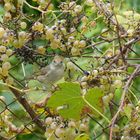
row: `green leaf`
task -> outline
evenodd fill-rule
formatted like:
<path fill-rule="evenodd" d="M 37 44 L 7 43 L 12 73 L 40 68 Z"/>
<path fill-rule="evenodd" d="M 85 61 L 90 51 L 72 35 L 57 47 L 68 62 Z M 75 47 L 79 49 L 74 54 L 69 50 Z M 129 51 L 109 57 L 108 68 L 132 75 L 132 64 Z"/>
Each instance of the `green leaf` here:
<path fill-rule="evenodd" d="M 83 133 L 84 134 L 81 134 L 74 139 L 76 140 L 90 140 L 89 136 L 88 135 Z"/>
<path fill-rule="evenodd" d="M 86 93 L 85 98 L 90 104 L 100 112 L 103 112 L 103 106 L 102 97 L 104 96 L 103 92 L 100 88 L 96 87 L 95 88 L 89 89 L 90 90 Z M 96 112 L 94 112 L 95 116 L 97 117 L 100 115 Z"/>
<path fill-rule="evenodd" d="M 59 84 L 59 90 L 54 93 L 51 97 L 48 102 L 48 107 L 50 107 L 54 109 L 57 109 L 59 114 L 63 117 L 65 118 L 69 118 L 80 119 L 80 115 L 83 107 L 84 106 L 84 102 L 82 98 L 81 93 L 80 85 L 76 83 L 64 82 L 66 83 L 63 83 Z"/>
<path fill-rule="evenodd" d="M 119 104 L 122 93 L 122 88 L 117 88 L 115 91 L 114 102 L 118 104 Z"/>

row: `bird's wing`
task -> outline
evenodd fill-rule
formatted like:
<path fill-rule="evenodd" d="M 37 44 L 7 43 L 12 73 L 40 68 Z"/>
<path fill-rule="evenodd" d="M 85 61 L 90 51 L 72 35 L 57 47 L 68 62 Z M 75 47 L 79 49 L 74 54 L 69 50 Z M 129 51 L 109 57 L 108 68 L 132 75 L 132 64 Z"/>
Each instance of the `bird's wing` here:
<path fill-rule="evenodd" d="M 43 75 L 41 76 L 46 75 L 47 75 L 48 72 L 49 74 L 50 68 L 51 67 L 47 66 L 42 68 L 37 72 L 35 74 L 36 76 Z"/>

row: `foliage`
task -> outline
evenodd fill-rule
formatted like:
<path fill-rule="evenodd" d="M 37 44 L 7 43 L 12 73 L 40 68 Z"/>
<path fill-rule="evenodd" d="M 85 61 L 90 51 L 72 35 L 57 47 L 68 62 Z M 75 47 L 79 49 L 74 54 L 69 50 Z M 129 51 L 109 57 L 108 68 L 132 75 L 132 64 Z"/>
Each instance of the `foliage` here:
<path fill-rule="evenodd" d="M 103 0 L 78 0 L 74 1 L 70 0 L 65 1 L 55 0 L 4 0 L 0 2 L 0 124 L 1 128 L 0 133 L 0 139 L 9 139 L 26 140 L 31 139 L 35 140 L 39 139 L 43 140 L 47 138 L 49 140 L 87 140 L 91 139 L 98 140 L 98 139 L 123 140 L 140 139 L 140 105 L 139 97 L 140 86 L 139 88 L 140 81 L 139 77 L 140 73 L 140 20 L 139 7 L 140 1 L 136 0 L 135 1 L 129 0 L 124 1 L 117 0 L 113 1 Z"/>

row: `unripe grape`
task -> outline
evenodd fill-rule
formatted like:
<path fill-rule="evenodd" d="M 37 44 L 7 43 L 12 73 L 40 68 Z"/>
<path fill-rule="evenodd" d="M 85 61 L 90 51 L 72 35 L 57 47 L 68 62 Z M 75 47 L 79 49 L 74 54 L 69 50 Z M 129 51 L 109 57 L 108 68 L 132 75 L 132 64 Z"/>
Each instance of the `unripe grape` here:
<path fill-rule="evenodd" d="M 76 48 L 73 47 L 71 50 L 72 55 L 77 56 L 75 55 L 80 55 L 80 50 Z"/>
<path fill-rule="evenodd" d="M 87 131 L 87 126 L 85 124 L 81 123 L 79 127 L 79 130 L 82 131 Z"/>
<path fill-rule="evenodd" d="M 32 26 L 32 30 L 42 32 L 43 30 L 43 24 L 39 22 L 37 22 Z"/>
<path fill-rule="evenodd" d="M 45 123 L 46 125 L 50 125 L 51 124 L 53 120 L 52 117 L 48 117 L 45 119 Z"/>
<path fill-rule="evenodd" d="M 6 47 L 4 46 L 0 46 L 0 52 L 3 53 L 6 51 Z"/>
<path fill-rule="evenodd" d="M 55 43 L 52 42 L 50 45 L 52 49 L 56 49 L 60 47 Z"/>
<path fill-rule="evenodd" d="M 86 32 L 87 30 L 87 26 L 83 25 L 81 27 L 82 32 Z"/>
<path fill-rule="evenodd" d="M 5 62 L 6 61 L 8 60 L 8 56 L 6 54 L 2 54 L 1 56 L 1 60 Z"/>
<path fill-rule="evenodd" d="M 68 39 L 68 42 L 71 42 L 69 43 L 74 42 L 75 38 L 72 36 L 71 35 Z"/>
<path fill-rule="evenodd" d="M 74 47 L 77 47 L 79 44 L 79 40 L 76 40 L 73 44 Z"/>
<path fill-rule="evenodd" d="M 79 43 L 79 47 L 82 48 L 84 48 L 86 46 L 86 42 L 83 40 L 82 39 Z"/>
<path fill-rule="evenodd" d="M 120 66 L 123 65 L 123 60 L 119 59 L 118 62 L 119 67 Z"/>
<path fill-rule="evenodd" d="M 55 122 L 53 122 L 50 126 L 51 129 L 54 130 L 57 128 L 57 123 Z"/>
<path fill-rule="evenodd" d="M 12 4 L 8 2 L 6 2 L 4 6 L 4 7 L 6 11 L 10 11 L 12 8 Z"/>
<path fill-rule="evenodd" d="M 46 39 L 48 39 L 52 40 L 54 37 L 53 32 L 54 34 L 54 30 L 50 28 L 46 31 L 45 35 L 46 33 Z"/>
<path fill-rule="evenodd" d="M 81 82 L 89 80 L 88 79 L 88 77 L 87 76 L 83 76 L 81 79 Z"/>
<path fill-rule="evenodd" d="M 63 34 L 66 34 L 67 32 L 65 28 L 63 27 L 62 26 L 61 30 Z"/>
<path fill-rule="evenodd" d="M 6 21 L 11 20 L 11 16 L 10 12 L 6 12 L 4 16 L 5 20 L 8 20 Z"/>
<path fill-rule="evenodd" d="M 12 77 L 8 77 L 6 80 L 6 83 L 10 85 L 11 85 L 15 82 L 14 81 Z"/>
<path fill-rule="evenodd" d="M 84 23 L 86 23 L 88 20 L 89 19 L 85 16 L 80 20 Z"/>
<path fill-rule="evenodd" d="M 114 93 L 109 93 L 109 95 L 108 95 L 110 99 L 112 99 L 114 95 L 112 94 Z"/>
<path fill-rule="evenodd" d="M 27 36 L 26 32 L 24 31 L 22 31 L 18 33 L 18 35 L 19 39 L 24 40 Z"/>
<path fill-rule="evenodd" d="M 2 38 L 5 33 L 5 32 L 4 28 L 0 27 L 0 38 Z"/>
<path fill-rule="evenodd" d="M 87 82 L 81 82 L 81 87 L 83 88 L 87 88 Z"/>
<path fill-rule="evenodd" d="M 116 55 L 120 54 L 120 50 L 116 50 L 115 53 Z"/>
<path fill-rule="evenodd" d="M 76 5 L 74 9 L 75 13 L 77 13 L 77 14 L 81 12 L 82 10 L 82 6 L 78 5 Z"/>
<path fill-rule="evenodd" d="M 127 30 L 128 37 L 129 36 L 133 36 L 134 32 L 134 29 L 131 29 Z"/>
<path fill-rule="evenodd" d="M 76 128 L 76 125 L 74 121 L 70 121 L 68 124 L 68 127 L 75 128 Z"/>
<path fill-rule="evenodd" d="M 8 62 L 6 62 L 2 64 L 2 69 L 5 70 L 9 70 L 11 68 L 11 64 Z"/>
<path fill-rule="evenodd" d="M 37 48 L 37 52 L 41 54 L 45 54 L 46 49 L 42 46 L 40 46 Z"/>
<path fill-rule="evenodd" d="M 22 22 L 21 21 L 20 26 L 22 29 L 26 29 L 27 25 L 26 22 Z"/>
<path fill-rule="evenodd" d="M 112 57 L 113 55 L 113 54 L 112 50 L 108 50 L 106 54 L 107 57 Z"/>
<path fill-rule="evenodd" d="M 58 127 L 55 131 L 56 136 L 59 137 L 63 137 L 65 132 L 63 129 L 59 128 Z"/>
<path fill-rule="evenodd" d="M 115 80 L 113 85 L 115 86 L 113 87 L 120 88 L 121 88 L 123 84 L 121 80 Z"/>
<path fill-rule="evenodd" d="M 73 1 L 69 3 L 69 7 L 72 8 L 76 6 L 76 3 Z"/>
<path fill-rule="evenodd" d="M 93 6 L 94 2 L 93 4 L 93 0 L 86 0 L 86 4 L 89 6 Z"/>
<path fill-rule="evenodd" d="M 96 23 L 97 22 L 94 21 L 90 22 L 90 26 L 93 27 L 97 26 L 96 25 Z"/>
<path fill-rule="evenodd" d="M 98 70 L 93 70 L 92 73 L 94 77 L 95 75 L 95 78 L 98 74 Z"/>
<path fill-rule="evenodd" d="M 8 70 L 2 70 L 2 75 L 4 76 L 8 76 Z"/>
<path fill-rule="evenodd" d="M 52 42 L 53 43 L 58 44 L 56 45 L 60 45 L 60 39 L 54 38 Z"/>
<path fill-rule="evenodd" d="M 9 56 L 11 56 L 13 52 L 11 49 L 7 49 L 6 51 L 6 55 Z"/>

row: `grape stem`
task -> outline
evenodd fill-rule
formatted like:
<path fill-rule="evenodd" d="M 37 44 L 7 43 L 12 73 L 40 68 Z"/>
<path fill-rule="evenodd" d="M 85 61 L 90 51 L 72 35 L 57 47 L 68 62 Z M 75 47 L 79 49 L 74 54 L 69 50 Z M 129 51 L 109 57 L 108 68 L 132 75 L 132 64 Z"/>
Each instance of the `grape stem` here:
<path fill-rule="evenodd" d="M 86 100 L 84 94 L 82 97 L 85 103 L 95 111 L 101 116 L 109 123 L 110 123 L 110 120 L 97 109 L 93 106 Z"/>

